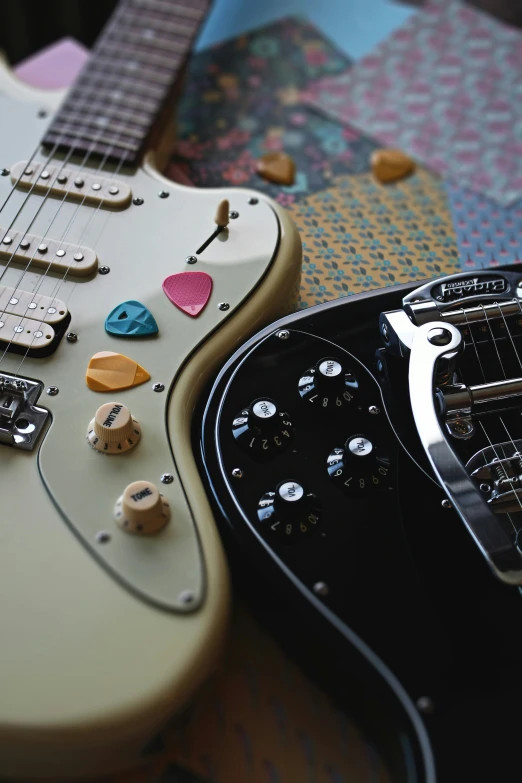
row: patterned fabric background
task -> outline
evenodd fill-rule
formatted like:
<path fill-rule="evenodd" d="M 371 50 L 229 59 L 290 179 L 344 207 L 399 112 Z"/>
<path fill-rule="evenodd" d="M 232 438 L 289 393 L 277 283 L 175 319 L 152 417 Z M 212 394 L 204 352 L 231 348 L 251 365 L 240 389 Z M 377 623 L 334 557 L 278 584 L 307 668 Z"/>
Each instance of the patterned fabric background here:
<path fill-rule="evenodd" d="M 383 141 L 387 145 L 401 148 L 440 173 L 449 174 L 461 183 L 507 206 L 522 196 L 522 33 L 456 1 L 443 2 L 426 6 L 349 71 L 335 79 L 324 80 L 313 87 L 309 94 L 310 103 L 326 111 L 334 119 L 351 124 Z"/>
<path fill-rule="evenodd" d="M 452 221 L 443 184 L 427 171 L 419 170 L 417 174 L 396 185 L 379 185 L 370 174 L 337 178 L 335 187 L 312 195 L 290 208 L 292 217 L 300 228 L 304 254 L 301 287 L 301 307 L 373 288 L 456 272 L 460 269 L 458 253 Z"/>

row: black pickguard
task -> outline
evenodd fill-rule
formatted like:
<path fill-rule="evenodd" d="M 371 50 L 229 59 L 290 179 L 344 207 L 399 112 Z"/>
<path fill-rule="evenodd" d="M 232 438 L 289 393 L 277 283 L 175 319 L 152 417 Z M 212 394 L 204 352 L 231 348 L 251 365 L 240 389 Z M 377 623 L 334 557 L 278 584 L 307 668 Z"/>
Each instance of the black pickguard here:
<path fill-rule="evenodd" d="M 522 600 L 516 587 L 507 587 L 494 578 L 456 513 L 440 505 L 446 496 L 434 479 L 415 432 L 408 399 L 407 362 L 383 353 L 379 327 L 379 313 L 401 307 L 403 297 L 419 286 L 399 286 L 319 306 L 283 319 L 255 336 L 232 357 L 215 383 L 204 413 L 200 461 L 240 582 L 283 641 L 344 708 L 357 714 L 378 742 L 395 781 L 434 781 L 433 757 L 439 781 L 505 780 L 517 761 L 519 670 L 522 654 Z M 299 392 L 299 378 L 325 356 L 357 380 L 358 387 L 351 400 L 321 392 L 313 402 Z M 261 437 L 249 448 L 255 427 L 240 441 L 232 434 L 232 422 L 256 399 L 272 400 L 288 424 L 289 437 L 261 422 Z M 304 488 L 301 511 L 279 499 L 278 511 L 266 494 L 285 483 Z M 341 477 L 328 475 L 327 457 L 345 445 Z M 415 704 L 422 696 L 431 699 L 433 711 L 422 716 Z M 283 444 L 270 443 L 270 453 L 263 454 L 263 441 L 275 437 Z M 364 487 L 354 486 L 352 472 L 357 482 L 364 474 Z M 362 454 L 349 455 L 349 442 Z M 362 455 L 368 441 L 372 447 L 371 455 Z M 514 286 L 519 275 L 506 275 Z M 278 336 L 282 329 L 290 333 L 285 340 Z M 260 520 L 268 507 L 272 516 Z M 284 536 L 281 525 L 293 528 Z"/>

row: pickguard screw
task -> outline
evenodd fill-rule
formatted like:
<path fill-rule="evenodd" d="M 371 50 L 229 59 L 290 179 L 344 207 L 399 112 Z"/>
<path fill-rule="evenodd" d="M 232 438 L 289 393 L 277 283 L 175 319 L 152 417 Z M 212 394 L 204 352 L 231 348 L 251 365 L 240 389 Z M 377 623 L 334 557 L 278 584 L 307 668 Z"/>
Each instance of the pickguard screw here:
<path fill-rule="evenodd" d="M 238 212 L 234 210 L 229 212 L 229 218 L 232 219 L 237 219 L 239 216 L 239 212 Z"/>
<path fill-rule="evenodd" d="M 59 392 L 59 388 L 56 386 L 50 386 L 46 389 L 46 393 L 51 396 L 56 396 Z"/>
<path fill-rule="evenodd" d="M 423 714 L 432 714 L 435 709 L 435 705 L 431 698 L 426 696 L 422 696 L 417 699 L 416 704 L 418 710 Z"/>
<path fill-rule="evenodd" d="M 192 255 L 186 258 L 186 263 L 190 264 L 194 264 L 197 263 L 197 257 Z"/>
<path fill-rule="evenodd" d="M 222 302 L 218 304 L 218 309 L 222 311 L 227 311 L 231 308 L 230 307 L 229 303 L 223 302 Z"/>
<path fill-rule="evenodd" d="M 441 506 L 446 509 L 451 509 L 452 507 L 452 506 L 451 502 L 447 499 L 443 499 L 441 502 Z"/>
<path fill-rule="evenodd" d="M 248 202 L 250 205 L 254 205 L 258 204 L 259 200 L 259 199 L 255 197 L 251 197 Z"/>
<path fill-rule="evenodd" d="M 322 597 L 328 596 L 329 592 L 329 588 L 327 584 L 323 582 L 318 582 L 313 585 L 313 589 L 314 593 Z"/>
<path fill-rule="evenodd" d="M 491 488 L 489 484 L 485 483 L 481 483 L 480 485 L 480 489 L 481 491 L 486 493 L 490 492 Z"/>
<path fill-rule="evenodd" d="M 106 275 L 110 273 L 110 267 L 106 266 L 100 266 L 98 272 L 99 270 L 99 274 L 104 275 Z"/>
<path fill-rule="evenodd" d="M 6 168 L 3 168 L 1 171 L 2 176 L 8 176 L 10 173 L 10 169 Z"/>
<path fill-rule="evenodd" d="M 373 405 L 371 405 L 368 410 L 370 414 L 376 415 L 380 414 L 380 410 L 377 406 Z"/>
<path fill-rule="evenodd" d="M 100 531 L 96 534 L 95 539 L 98 543 L 103 544 L 108 543 L 111 539 L 111 535 L 106 531 Z"/>
<path fill-rule="evenodd" d="M 243 471 L 239 468 L 234 468 L 232 471 L 232 476 L 237 479 L 241 479 L 243 476 Z"/>
<path fill-rule="evenodd" d="M 189 590 L 184 590 L 179 594 L 178 599 L 180 602 L 187 605 L 192 603 L 194 601 L 195 597 L 193 592 Z"/>
<path fill-rule="evenodd" d="M 133 204 L 137 206 L 143 205 L 144 201 L 144 199 L 140 197 L 134 197 L 133 200 Z"/>
<path fill-rule="evenodd" d="M 170 484 L 174 481 L 174 477 L 172 474 L 168 473 L 164 473 L 161 477 L 161 482 L 165 484 Z"/>
<path fill-rule="evenodd" d="M 473 426 L 470 422 L 463 420 L 459 421 L 456 421 L 450 424 L 450 428 L 456 435 L 461 436 L 468 435 L 473 431 Z"/>
<path fill-rule="evenodd" d="M 158 392 L 163 392 L 165 388 L 164 384 L 157 382 L 159 383 L 154 383 L 152 387 L 153 391 Z"/>
<path fill-rule="evenodd" d="M 40 118 L 46 118 L 47 116 L 47 111 L 43 109 L 41 109 L 40 111 L 39 109 L 37 116 Z"/>
<path fill-rule="evenodd" d="M 276 335 L 279 339 L 286 340 L 289 338 L 290 334 L 288 330 L 280 330 Z"/>
<path fill-rule="evenodd" d="M 164 199 L 168 198 L 170 195 L 170 193 L 169 192 L 165 190 L 161 190 L 158 194 L 159 198 Z"/>
<path fill-rule="evenodd" d="M 78 340 L 78 336 L 77 334 L 73 332 L 69 332 L 66 338 L 69 343 L 74 343 Z"/>

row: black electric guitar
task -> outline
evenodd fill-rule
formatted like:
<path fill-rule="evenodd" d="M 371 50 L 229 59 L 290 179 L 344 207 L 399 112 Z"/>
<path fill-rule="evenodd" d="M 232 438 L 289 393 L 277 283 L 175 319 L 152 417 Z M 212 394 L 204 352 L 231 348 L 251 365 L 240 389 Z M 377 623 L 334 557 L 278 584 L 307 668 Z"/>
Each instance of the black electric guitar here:
<path fill-rule="evenodd" d="M 418 287 L 408 284 L 339 300 L 281 319 L 249 341 L 232 357 L 215 382 L 205 413 L 200 459 L 232 550 L 247 567 L 244 582 L 283 640 L 343 706 L 358 715 L 378 742 L 394 781 L 417 783 L 511 780 L 519 768 L 522 629 L 522 275 L 512 268 L 440 278 Z"/>

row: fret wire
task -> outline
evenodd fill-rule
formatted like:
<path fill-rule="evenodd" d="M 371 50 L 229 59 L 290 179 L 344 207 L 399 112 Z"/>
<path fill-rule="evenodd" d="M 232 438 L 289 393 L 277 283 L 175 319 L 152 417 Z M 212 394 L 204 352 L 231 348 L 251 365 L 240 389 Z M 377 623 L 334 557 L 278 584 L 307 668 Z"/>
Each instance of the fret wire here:
<path fill-rule="evenodd" d="M 81 139 L 77 139 L 71 134 L 66 133 L 64 134 L 56 133 L 53 131 L 45 138 L 50 140 L 54 143 L 61 139 L 63 140 L 68 139 L 75 140 L 75 148 L 82 144 L 87 144 L 94 141 L 98 143 L 102 146 L 113 146 L 119 149 L 124 149 L 135 152 L 139 149 L 139 145 L 133 140 L 126 141 L 120 137 L 116 143 L 114 140 L 114 134 L 110 134 L 107 136 L 102 136 L 86 133 L 82 135 Z"/>
<path fill-rule="evenodd" d="M 79 134 L 85 138 L 92 135 L 88 129 L 93 128 L 99 132 L 101 127 L 94 122 L 90 122 L 84 118 L 80 117 L 79 120 L 72 119 L 68 120 L 71 127 L 85 128 L 87 132 Z M 144 136 L 143 128 L 135 128 L 129 123 L 124 121 L 118 124 L 122 127 L 122 133 L 130 138 L 134 138 L 142 141 Z M 57 133 L 66 128 L 68 123 L 63 120 L 57 122 L 57 127 L 54 129 Z M 110 131 L 110 127 L 106 126 L 109 131 Z M 144 131 L 148 131 L 146 127 Z"/>
<path fill-rule="evenodd" d="M 134 14 L 129 22 L 129 14 L 127 14 L 126 23 L 132 25 L 136 24 L 140 27 L 146 27 L 163 32 L 186 36 L 188 38 L 192 38 L 197 32 L 198 28 L 198 24 L 189 25 L 185 22 L 173 22 L 167 21 L 160 16 L 153 16 L 141 14 Z M 137 18 L 135 23 L 134 16 Z"/>
<path fill-rule="evenodd" d="M 85 102 L 80 100 L 75 100 L 73 94 L 67 104 L 65 113 L 71 111 L 76 114 L 81 111 L 86 114 L 87 110 L 91 116 L 95 113 L 103 116 L 109 112 L 113 113 L 116 118 L 126 114 L 133 117 L 133 122 L 142 122 L 137 119 L 136 113 L 129 111 L 133 107 L 142 109 L 145 114 L 155 116 L 158 110 L 160 103 L 156 101 L 150 101 L 148 108 L 144 108 L 144 101 L 123 93 L 121 95 L 125 102 L 120 105 L 119 101 L 114 100 L 111 92 L 107 91 L 105 101 L 101 98 L 90 102 L 89 109 L 85 110 Z M 57 119 L 61 116 L 63 109 L 57 114 Z M 107 103 L 112 99 L 113 103 Z"/>
<path fill-rule="evenodd" d="M 188 51 L 188 42 L 180 43 L 176 41 L 170 41 L 167 39 L 146 39 L 142 36 L 131 33 L 119 32 L 113 33 L 106 41 L 117 46 L 122 43 L 130 43 L 150 47 L 168 53 L 174 52 L 184 54 Z"/>
<path fill-rule="evenodd" d="M 98 72 L 107 73 L 107 67 L 110 67 L 112 75 L 127 75 L 131 73 L 139 74 L 140 81 L 147 82 L 159 88 L 170 86 L 173 79 L 172 74 L 164 73 L 160 74 L 152 69 L 144 67 L 140 64 L 134 68 L 124 66 L 120 69 L 117 64 L 115 68 L 113 64 L 108 58 L 97 58 L 96 62 L 92 66 L 92 72 Z M 108 66 L 99 68 L 99 63 Z"/>
<path fill-rule="evenodd" d="M 57 115 L 55 119 L 58 124 L 65 123 L 69 121 L 77 125 L 84 124 L 99 128 L 109 126 L 109 120 L 112 119 L 121 123 L 127 123 L 131 126 L 147 130 L 150 125 L 151 118 L 138 118 L 131 112 L 123 112 L 119 110 L 113 112 L 105 110 L 102 116 L 88 112 L 67 111 L 63 117 L 61 112 Z"/>
<path fill-rule="evenodd" d="M 160 101 L 165 97 L 165 92 L 162 88 L 151 85 L 147 82 L 142 82 L 138 77 L 134 80 L 121 77 L 115 77 L 105 74 L 105 81 L 115 83 L 118 87 L 123 88 L 127 87 L 135 94 L 147 96 L 152 93 L 153 97 L 157 97 Z M 82 76 L 78 85 L 83 87 L 83 76 Z M 72 95 L 75 94 L 77 87 L 73 87 Z M 144 89 L 141 89 L 142 85 Z"/>
<path fill-rule="evenodd" d="M 182 60 L 182 56 L 173 53 L 172 57 L 168 57 L 154 53 L 146 52 L 140 49 L 130 48 L 129 53 L 131 53 L 135 60 L 138 55 L 138 61 L 156 68 L 160 68 L 162 72 L 167 72 L 172 80 L 176 73 L 176 65 L 181 64 Z M 107 63 L 112 63 L 111 53 L 105 54 L 101 49 L 96 58 L 97 62 L 102 56 Z M 120 51 L 125 51 L 125 47 L 120 47 Z"/>
<path fill-rule="evenodd" d="M 141 109 L 152 116 L 156 115 L 160 106 L 160 102 L 156 100 L 148 99 L 144 96 L 140 99 L 130 93 L 126 93 L 120 90 L 118 96 L 114 95 L 119 91 L 101 88 L 97 90 L 97 95 L 101 96 L 95 100 L 90 102 L 90 106 L 95 106 L 99 102 L 101 111 L 107 111 L 107 101 L 112 101 L 113 104 L 119 105 L 122 99 L 126 108 L 134 108 Z M 70 108 L 77 112 L 79 107 L 86 105 L 84 101 L 78 101 L 75 99 L 76 93 L 81 93 L 80 89 L 76 88 L 71 96 L 67 101 L 66 112 Z M 105 100 L 102 99 L 105 94 Z"/>
<path fill-rule="evenodd" d="M 207 3 L 205 2 L 202 7 L 198 8 L 181 6 L 179 3 L 168 2 L 168 0 L 132 0 L 130 7 L 135 8 L 143 7 L 164 12 L 171 14 L 176 13 L 183 17 L 193 19 L 198 22 L 202 21 L 202 17 L 206 9 Z"/>

